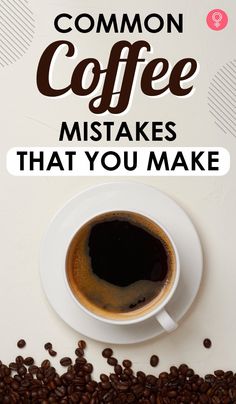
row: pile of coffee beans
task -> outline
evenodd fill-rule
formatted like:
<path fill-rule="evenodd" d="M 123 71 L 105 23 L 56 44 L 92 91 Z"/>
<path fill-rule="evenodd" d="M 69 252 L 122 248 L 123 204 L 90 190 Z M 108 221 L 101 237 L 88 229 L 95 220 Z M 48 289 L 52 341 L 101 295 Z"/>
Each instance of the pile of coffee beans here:
<path fill-rule="evenodd" d="M 49 359 L 45 359 L 40 365 L 36 365 L 33 357 L 16 356 L 15 361 L 6 366 L 0 360 L 0 403 L 13 404 L 26 404 L 30 403 L 41 404 L 55 403 L 68 404 L 78 403 L 103 404 L 141 403 L 146 404 L 191 404 L 195 403 L 228 404 L 236 404 L 236 374 L 230 371 L 217 370 L 212 374 L 201 377 L 185 364 L 178 366 L 172 366 L 168 372 L 162 372 L 158 375 L 146 374 L 142 371 L 133 372 L 131 360 L 125 358 L 121 364 L 114 356 L 111 348 L 104 349 L 102 355 L 112 367 L 110 375 L 100 374 L 100 380 L 94 380 L 92 376 L 93 365 L 87 361 L 84 355 L 86 347 L 85 341 L 79 341 L 74 360 L 68 357 L 61 358 L 60 362 L 64 369 L 60 375 L 51 364 Z M 150 364 L 154 367 L 158 365 L 159 359 L 155 354 L 150 359 Z M 17 344 L 19 348 L 24 348 L 26 344 L 24 340 L 20 340 Z M 51 343 L 47 343 L 44 347 L 50 353 L 53 348 Z"/>

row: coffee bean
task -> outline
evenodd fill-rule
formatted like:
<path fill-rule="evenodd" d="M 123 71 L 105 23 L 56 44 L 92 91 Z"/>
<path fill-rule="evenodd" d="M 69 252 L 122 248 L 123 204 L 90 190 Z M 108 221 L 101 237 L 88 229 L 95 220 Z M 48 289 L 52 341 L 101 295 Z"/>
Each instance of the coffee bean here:
<path fill-rule="evenodd" d="M 138 371 L 137 373 L 137 377 L 142 379 L 143 380 L 147 379 L 146 378 L 146 376 L 144 372 L 142 371 Z"/>
<path fill-rule="evenodd" d="M 72 362 L 71 358 L 67 357 L 63 357 L 60 361 L 60 363 L 62 366 L 66 366 L 66 367 L 71 365 L 72 363 Z"/>
<path fill-rule="evenodd" d="M 167 379 L 168 377 L 168 373 L 166 372 L 162 372 L 159 374 L 159 378 L 162 379 Z"/>
<path fill-rule="evenodd" d="M 169 398 L 176 398 L 177 396 L 177 392 L 174 390 L 172 390 L 167 393 L 167 394 Z"/>
<path fill-rule="evenodd" d="M 205 393 L 209 390 L 210 386 L 210 384 L 206 382 L 203 382 L 200 386 L 199 390 L 201 391 L 199 392 Z"/>
<path fill-rule="evenodd" d="M 84 352 L 83 348 L 77 348 L 75 351 L 76 356 L 80 357 L 83 356 L 84 356 Z"/>
<path fill-rule="evenodd" d="M 129 382 L 127 381 L 123 381 L 121 384 L 121 382 L 117 384 L 116 388 L 120 391 L 123 392 L 125 392 L 129 390 Z"/>
<path fill-rule="evenodd" d="M 108 382 L 109 381 L 109 377 L 105 374 L 100 374 L 100 378 L 101 382 Z"/>
<path fill-rule="evenodd" d="M 110 358 L 113 354 L 113 352 L 111 348 L 107 348 L 102 351 L 102 356 L 105 358 Z"/>
<path fill-rule="evenodd" d="M 57 397 L 61 398 L 65 396 L 66 392 L 66 390 L 64 386 L 59 386 L 61 387 L 57 387 L 55 390 L 55 393 Z"/>
<path fill-rule="evenodd" d="M 22 356 L 20 355 L 16 357 L 15 361 L 17 364 L 19 366 L 23 365 L 24 360 Z"/>
<path fill-rule="evenodd" d="M 82 365 L 88 362 L 87 361 L 84 357 L 78 357 L 78 359 L 77 357 L 75 361 L 76 363 L 77 364 Z"/>
<path fill-rule="evenodd" d="M 14 380 L 17 380 L 15 381 L 21 382 L 22 380 L 22 378 L 17 374 L 18 375 L 14 375 Z"/>
<path fill-rule="evenodd" d="M 38 370 L 38 366 L 34 365 L 30 365 L 32 366 L 29 366 L 28 370 L 30 374 L 36 374 Z"/>
<path fill-rule="evenodd" d="M 82 404 L 86 404 L 90 403 L 90 398 L 84 395 L 81 397 L 81 402 Z M 76 402 L 78 402 L 78 398 L 77 401 L 73 401 Z"/>
<path fill-rule="evenodd" d="M 50 361 L 46 359 L 47 360 L 44 360 L 41 364 L 41 368 L 48 369 L 50 366 Z"/>
<path fill-rule="evenodd" d="M 132 362 L 130 360 L 126 359 L 125 360 L 124 359 L 122 363 L 125 368 L 130 368 L 132 366 Z"/>
<path fill-rule="evenodd" d="M 51 350 L 52 348 L 52 344 L 49 342 L 47 342 L 47 344 L 46 342 L 44 346 L 45 350 Z"/>
<path fill-rule="evenodd" d="M 152 355 L 150 359 L 150 364 L 152 367 L 156 367 L 159 363 L 159 357 L 156 355 Z"/>
<path fill-rule="evenodd" d="M 110 390 L 110 389 L 112 386 L 110 382 L 108 381 L 106 382 L 102 382 L 101 385 L 102 389 L 105 390 Z"/>
<path fill-rule="evenodd" d="M 212 397 L 212 404 L 221 404 L 220 398 L 216 396 Z M 233 403 L 235 404 L 235 402 Z M 229 401 L 228 402 L 229 404 Z"/>
<path fill-rule="evenodd" d="M 84 340 L 80 340 L 78 343 L 78 347 L 84 350 L 86 347 L 86 342 Z"/>
<path fill-rule="evenodd" d="M 55 357 L 57 354 L 57 352 L 52 349 L 48 349 L 50 350 L 48 352 L 50 356 Z"/>
<path fill-rule="evenodd" d="M 33 365 L 34 363 L 34 359 L 31 357 L 26 357 L 24 360 L 24 365 L 29 366 Z"/>
<path fill-rule="evenodd" d="M 87 363 L 83 366 L 83 370 L 87 373 L 92 373 L 93 371 L 93 365 L 91 363 Z"/>
<path fill-rule="evenodd" d="M 215 376 L 220 377 L 224 376 L 225 374 L 226 373 L 222 370 L 218 370 L 214 371 Z"/>
<path fill-rule="evenodd" d="M 13 381 L 11 385 L 11 386 L 13 389 L 14 390 L 18 390 L 20 386 L 20 385 L 17 381 Z"/>
<path fill-rule="evenodd" d="M 122 373 L 122 368 L 118 363 L 116 366 L 115 364 L 114 370 L 117 375 L 121 375 Z"/>
<path fill-rule="evenodd" d="M 182 375 L 186 375 L 186 374 L 188 370 L 188 366 L 185 364 L 181 364 L 179 367 L 179 371 Z"/>
<path fill-rule="evenodd" d="M 195 374 L 194 373 L 193 369 L 188 369 L 186 373 L 186 376 L 190 378 L 191 377 Z"/>
<path fill-rule="evenodd" d="M 199 402 L 203 404 L 207 404 L 209 402 L 208 397 L 206 394 L 201 394 L 199 398 Z"/>
<path fill-rule="evenodd" d="M 27 372 L 27 370 L 25 366 L 20 366 L 17 370 L 17 371 L 20 376 L 24 376 Z"/>
<path fill-rule="evenodd" d="M 20 339 L 17 343 L 18 348 L 24 348 L 26 345 L 26 343 L 24 339 Z"/>
<path fill-rule="evenodd" d="M 9 365 L 9 368 L 12 370 L 17 370 L 18 366 L 17 363 L 13 362 L 12 361 Z"/>
<path fill-rule="evenodd" d="M 119 378 L 117 374 L 111 373 L 110 376 L 110 380 L 114 383 L 118 383 L 119 382 Z"/>
<path fill-rule="evenodd" d="M 175 366 L 171 366 L 170 369 L 170 373 L 173 377 L 177 377 L 179 373 L 178 370 L 179 369 Z"/>
<path fill-rule="evenodd" d="M 118 362 L 117 359 L 111 356 L 112 357 L 108 357 L 107 362 L 109 365 L 113 366 L 117 365 Z"/>
<path fill-rule="evenodd" d="M 205 338 L 203 342 L 204 347 L 208 349 L 212 346 L 212 343 L 210 339 L 209 338 Z"/>

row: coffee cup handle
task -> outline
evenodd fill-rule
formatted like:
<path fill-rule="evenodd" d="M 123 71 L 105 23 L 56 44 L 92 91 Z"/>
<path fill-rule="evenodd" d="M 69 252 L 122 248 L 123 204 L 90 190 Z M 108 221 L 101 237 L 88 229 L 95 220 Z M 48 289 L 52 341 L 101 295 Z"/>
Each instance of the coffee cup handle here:
<path fill-rule="evenodd" d="M 172 318 L 164 308 L 161 312 L 156 315 L 156 318 L 157 320 L 167 333 L 174 331 L 178 326 L 178 325 Z"/>

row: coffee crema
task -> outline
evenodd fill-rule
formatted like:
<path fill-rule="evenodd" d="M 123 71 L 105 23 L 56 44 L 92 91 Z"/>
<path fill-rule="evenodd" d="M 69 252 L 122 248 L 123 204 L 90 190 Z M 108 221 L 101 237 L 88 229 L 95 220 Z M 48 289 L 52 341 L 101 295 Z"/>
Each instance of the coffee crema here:
<path fill-rule="evenodd" d="M 98 215 L 83 225 L 74 236 L 68 248 L 66 260 L 66 274 L 70 289 L 78 301 L 88 310 L 99 316 L 114 320 L 127 320 L 141 316 L 149 312 L 167 296 L 173 284 L 176 273 L 176 258 L 173 246 L 163 229 L 155 222 L 141 214 L 135 212 L 121 211 L 113 211 Z"/>

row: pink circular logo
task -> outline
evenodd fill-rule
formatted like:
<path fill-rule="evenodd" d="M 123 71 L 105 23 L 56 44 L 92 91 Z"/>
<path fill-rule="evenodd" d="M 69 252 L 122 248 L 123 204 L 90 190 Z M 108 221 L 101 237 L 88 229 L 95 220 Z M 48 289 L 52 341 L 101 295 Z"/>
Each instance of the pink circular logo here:
<path fill-rule="evenodd" d="M 207 23 L 210 29 L 217 31 L 224 29 L 227 26 L 228 22 L 228 17 L 225 11 L 224 11 L 220 9 L 214 9 L 209 12 L 207 16 Z"/>

